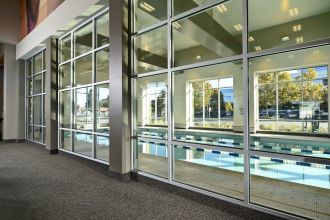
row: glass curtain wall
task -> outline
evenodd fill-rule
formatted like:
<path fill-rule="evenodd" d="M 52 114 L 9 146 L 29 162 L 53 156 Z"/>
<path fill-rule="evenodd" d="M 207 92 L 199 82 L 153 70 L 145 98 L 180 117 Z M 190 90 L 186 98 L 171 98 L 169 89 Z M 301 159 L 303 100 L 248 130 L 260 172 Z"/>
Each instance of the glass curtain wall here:
<path fill-rule="evenodd" d="M 330 164 L 329 91 L 328 87 L 330 48 L 330 34 L 329 29 L 330 5 L 328 0 L 318 0 L 316 4 L 311 4 L 309 0 L 266 1 L 260 0 L 202 0 L 131 0 L 132 16 L 131 26 L 132 118 L 132 147 L 134 155 L 133 168 L 140 174 L 167 180 L 169 183 L 183 185 L 187 188 L 196 189 L 223 199 L 235 199 L 238 203 L 247 204 L 270 212 L 277 210 L 284 215 L 299 216 L 315 219 L 330 219 Z"/>
<path fill-rule="evenodd" d="M 58 93 L 59 101 L 58 105 L 59 109 L 59 149 L 74 153 L 100 161 L 109 162 L 109 134 L 110 130 L 109 123 L 109 110 L 110 106 L 109 97 L 109 13 L 107 11 L 99 14 L 87 21 L 59 39 L 59 66 Z"/>
<path fill-rule="evenodd" d="M 45 98 L 46 94 L 45 89 L 46 71 L 45 54 L 45 50 L 43 50 L 37 54 L 26 61 L 26 109 L 27 107 L 26 116 L 26 139 L 37 143 L 44 144 L 45 142 L 46 127 L 45 120 Z"/>

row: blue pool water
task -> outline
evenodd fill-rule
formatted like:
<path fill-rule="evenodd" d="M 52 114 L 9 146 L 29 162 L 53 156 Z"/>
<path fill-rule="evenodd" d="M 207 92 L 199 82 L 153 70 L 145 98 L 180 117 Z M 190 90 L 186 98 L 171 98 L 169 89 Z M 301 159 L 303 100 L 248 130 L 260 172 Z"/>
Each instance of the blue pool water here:
<path fill-rule="evenodd" d="M 263 137 L 250 136 L 250 149 L 272 152 L 299 155 L 316 157 L 325 158 L 330 158 L 330 141 L 314 141 L 291 140 L 289 134 L 288 137 L 284 139 Z M 174 134 L 174 140 L 190 143 L 194 143 L 218 146 L 232 148 L 243 148 L 244 145 L 243 136 L 242 134 L 224 134 L 210 133 L 191 130 L 176 130 Z M 148 137 L 166 139 L 167 137 L 167 130 L 163 128 L 139 128 L 139 135 Z"/>

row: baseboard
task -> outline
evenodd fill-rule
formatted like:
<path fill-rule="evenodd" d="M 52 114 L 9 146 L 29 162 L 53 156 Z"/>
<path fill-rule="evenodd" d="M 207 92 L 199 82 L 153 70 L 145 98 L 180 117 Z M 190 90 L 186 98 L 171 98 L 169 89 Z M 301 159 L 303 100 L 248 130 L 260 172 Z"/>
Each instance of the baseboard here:
<path fill-rule="evenodd" d="M 8 143 L 23 143 L 27 140 L 23 139 L 3 139 L 3 142 Z"/>
<path fill-rule="evenodd" d="M 49 150 L 49 154 L 52 155 L 58 154 L 58 149 L 50 149 L 52 150 L 46 149 L 48 152 Z"/>
<path fill-rule="evenodd" d="M 3 142 L 8 143 L 16 143 L 16 139 L 3 139 Z"/>
<path fill-rule="evenodd" d="M 131 172 L 125 173 L 123 174 L 119 173 L 109 170 L 109 176 L 114 178 L 118 180 L 123 182 L 127 182 L 131 180 L 132 178 L 132 174 Z"/>

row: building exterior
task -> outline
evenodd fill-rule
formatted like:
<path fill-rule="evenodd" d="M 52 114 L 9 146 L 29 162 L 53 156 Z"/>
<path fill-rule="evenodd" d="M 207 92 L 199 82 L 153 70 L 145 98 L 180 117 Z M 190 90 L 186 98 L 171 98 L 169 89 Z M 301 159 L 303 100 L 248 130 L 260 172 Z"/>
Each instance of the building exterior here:
<path fill-rule="evenodd" d="M 60 151 L 108 165 L 110 171 L 124 176 L 135 173 L 227 201 L 287 218 L 330 219 L 330 128 L 329 106 L 330 92 L 328 83 L 330 55 L 330 2 L 326 0 L 316 0 L 313 4 L 308 0 L 129 0 L 122 1 L 74 0 L 57 1 L 44 0 L 35 5 L 25 1 L 23 9 L 23 37 L 17 44 L 3 43 L 4 108 L 3 137 L 4 141 L 27 141 L 36 143 L 54 153 Z M 30 7 L 48 11 L 40 15 L 31 12 Z"/>

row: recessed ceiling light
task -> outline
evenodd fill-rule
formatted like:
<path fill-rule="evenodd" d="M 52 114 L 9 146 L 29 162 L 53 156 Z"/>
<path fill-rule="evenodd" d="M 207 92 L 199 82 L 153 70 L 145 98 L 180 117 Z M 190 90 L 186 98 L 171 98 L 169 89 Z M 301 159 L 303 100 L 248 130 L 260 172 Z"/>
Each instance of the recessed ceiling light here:
<path fill-rule="evenodd" d="M 298 25 L 294 25 L 293 27 L 293 31 L 296 32 L 301 31 L 302 27 L 300 24 Z"/>
<path fill-rule="evenodd" d="M 302 37 L 297 37 L 296 40 L 297 45 L 299 43 L 303 43 L 304 42 L 304 38 L 301 36 Z"/>
<path fill-rule="evenodd" d="M 151 5 L 145 2 L 140 2 L 140 7 L 144 9 L 146 11 L 151 12 L 155 11 L 155 8 Z"/>
<path fill-rule="evenodd" d="M 255 39 L 251 36 L 250 35 L 248 41 L 251 42 L 255 41 Z"/>
<path fill-rule="evenodd" d="M 173 25 L 174 28 L 179 29 L 182 27 L 178 22 L 174 22 Z"/>
<path fill-rule="evenodd" d="M 263 49 L 259 46 L 256 46 L 255 49 L 257 51 L 261 51 Z"/>
<path fill-rule="evenodd" d="M 241 24 L 236 24 L 235 26 L 234 24 L 234 28 L 238 31 L 242 31 L 243 28 Z"/>
<path fill-rule="evenodd" d="M 291 17 L 296 16 L 300 13 L 299 12 L 298 8 L 293 8 L 289 10 L 290 15 Z"/>
<path fill-rule="evenodd" d="M 201 60 L 199 59 L 203 58 L 199 55 L 197 55 L 196 58 L 197 60 Z"/>
<path fill-rule="evenodd" d="M 288 57 L 289 58 L 291 59 L 295 57 L 294 56 L 293 54 L 289 54 Z"/>
<path fill-rule="evenodd" d="M 217 8 L 220 12 L 221 13 L 227 12 L 228 10 L 224 4 L 222 4 L 217 7 Z"/>
<path fill-rule="evenodd" d="M 281 40 L 284 42 L 290 40 L 289 36 L 284 36 L 284 38 L 283 36 Z"/>

